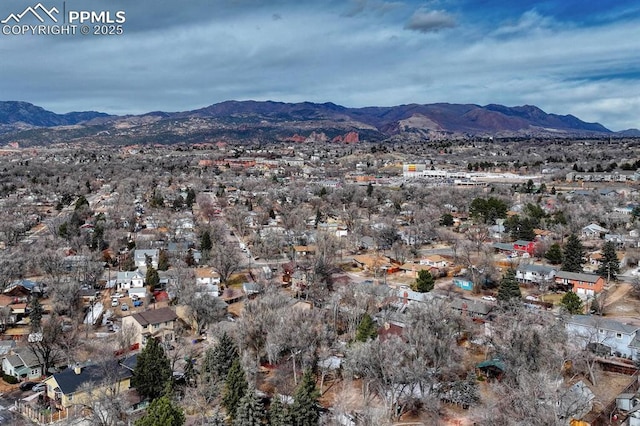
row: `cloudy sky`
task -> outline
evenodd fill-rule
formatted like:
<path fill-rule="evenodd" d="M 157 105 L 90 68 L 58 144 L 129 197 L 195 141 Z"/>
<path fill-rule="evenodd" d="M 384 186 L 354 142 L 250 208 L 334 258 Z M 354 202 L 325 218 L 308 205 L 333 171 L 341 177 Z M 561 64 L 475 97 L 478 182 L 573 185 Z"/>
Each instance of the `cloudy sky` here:
<path fill-rule="evenodd" d="M 116 114 L 190 110 L 226 100 L 258 100 L 332 102 L 351 107 L 438 102 L 517 105 L 534 104 L 551 113 L 575 115 L 585 121 L 598 122 L 613 130 L 640 128 L 640 3 L 636 0 L 516 0 L 444 0 L 424 1 L 402 0 L 185 0 L 66 0 L 65 10 L 125 11 L 124 35 L 104 36 L 0 35 L 0 99 L 24 100 L 60 113 L 76 110 L 96 110 Z M 3 0 L 0 4 L 0 20 L 37 4 L 37 0 Z M 41 0 L 44 6 L 62 8 L 62 0 Z"/>

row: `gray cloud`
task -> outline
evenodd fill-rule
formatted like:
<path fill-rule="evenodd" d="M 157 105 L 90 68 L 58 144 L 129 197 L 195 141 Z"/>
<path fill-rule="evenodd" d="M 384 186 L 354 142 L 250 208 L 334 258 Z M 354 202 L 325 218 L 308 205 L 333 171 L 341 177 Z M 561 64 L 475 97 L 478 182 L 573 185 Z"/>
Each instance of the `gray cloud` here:
<path fill-rule="evenodd" d="M 445 11 L 441 10 L 435 10 L 431 11 L 420 9 L 414 13 L 406 24 L 405 29 L 417 31 L 424 33 L 435 32 L 448 28 L 452 28 L 456 26 L 456 21 L 454 17 Z"/>

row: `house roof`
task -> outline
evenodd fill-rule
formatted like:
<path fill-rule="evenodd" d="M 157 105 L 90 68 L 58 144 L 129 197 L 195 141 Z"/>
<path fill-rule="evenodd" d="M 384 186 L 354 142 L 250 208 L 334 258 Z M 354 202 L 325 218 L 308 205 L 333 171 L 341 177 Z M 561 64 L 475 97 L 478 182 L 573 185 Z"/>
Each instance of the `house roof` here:
<path fill-rule="evenodd" d="M 597 281 L 602 278 L 598 275 L 593 274 L 577 273 L 565 271 L 558 271 L 555 278 L 564 279 L 579 281 L 595 283 Z"/>
<path fill-rule="evenodd" d="M 557 268 L 545 265 L 529 264 L 520 264 L 517 269 L 517 271 L 524 272 L 536 272 L 544 274 L 548 274 L 552 272 L 557 270 Z"/>
<path fill-rule="evenodd" d="M 513 243 L 515 245 L 522 246 L 526 246 L 532 243 L 532 241 L 524 240 L 518 240 Z"/>
<path fill-rule="evenodd" d="M 80 374 L 76 374 L 73 368 L 69 368 L 60 373 L 57 373 L 52 376 L 55 380 L 61 392 L 66 395 L 75 393 L 86 383 L 91 383 L 95 385 L 99 385 L 104 380 L 115 371 L 116 375 L 115 378 L 120 381 L 127 378 L 132 377 L 134 368 L 137 361 L 137 354 L 134 354 L 121 362 L 117 360 L 111 361 L 104 365 L 94 364 L 82 368 Z"/>
<path fill-rule="evenodd" d="M 475 300 L 458 298 L 454 298 L 451 303 L 451 306 L 455 309 L 483 315 L 487 315 L 491 311 L 493 307 L 492 305 Z"/>
<path fill-rule="evenodd" d="M 219 274 L 212 269 L 208 268 L 198 268 L 196 269 L 195 270 L 195 274 L 196 278 L 219 278 L 220 276 Z"/>
<path fill-rule="evenodd" d="M 622 323 L 611 319 L 604 318 L 600 316 L 586 315 L 572 315 L 568 321 L 569 324 L 575 324 L 593 328 L 604 329 L 629 335 L 634 334 L 640 327 L 634 325 Z"/>
<path fill-rule="evenodd" d="M 147 310 L 142 312 L 131 315 L 140 325 L 144 326 L 163 323 L 173 321 L 178 318 L 173 310 L 167 307 Z"/>

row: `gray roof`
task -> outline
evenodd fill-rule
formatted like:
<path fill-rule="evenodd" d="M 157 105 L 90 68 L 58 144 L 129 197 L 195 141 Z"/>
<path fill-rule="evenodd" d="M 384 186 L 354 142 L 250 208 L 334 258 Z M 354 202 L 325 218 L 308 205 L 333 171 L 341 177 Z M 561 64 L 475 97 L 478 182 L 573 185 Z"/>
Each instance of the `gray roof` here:
<path fill-rule="evenodd" d="M 608 330 L 629 335 L 634 334 L 640 327 L 635 325 L 622 323 L 621 322 L 599 316 L 591 315 L 572 315 L 568 321 L 569 324 L 575 324 L 595 328 Z"/>
<path fill-rule="evenodd" d="M 595 274 L 578 273 L 563 271 L 557 271 L 556 278 L 573 280 L 594 283 L 598 281 L 601 277 Z"/>
<path fill-rule="evenodd" d="M 460 310 L 465 310 L 469 312 L 482 315 L 486 315 L 492 310 L 493 306 L 489 304 L 480 301 L 468 299 L 456 298 L 451 301 L 452 308 Z"/>
<path fill-rule="evenodd" d="M 522 264 L 518 266 L 517 270 L 523 272 L 538 272 L 544 274 L 548 274 L 553 271 L 555 271 L 558 269 L 551 266 L 546 265 L 528 264 Z"/>

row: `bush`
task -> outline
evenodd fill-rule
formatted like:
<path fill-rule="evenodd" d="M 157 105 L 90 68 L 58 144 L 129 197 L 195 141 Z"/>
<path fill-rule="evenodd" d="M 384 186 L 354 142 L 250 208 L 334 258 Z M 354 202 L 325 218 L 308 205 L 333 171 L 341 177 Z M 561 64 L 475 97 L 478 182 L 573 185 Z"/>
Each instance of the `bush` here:
<path fill-rule="evenodd" d="M 3 373 L 2 377 L 5 382 L 9 384 L 16 384 L 20 381 L 15 377 L 10 375 L 4 374 Z"/>

